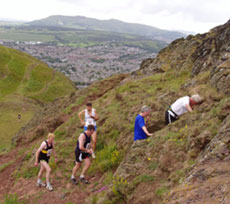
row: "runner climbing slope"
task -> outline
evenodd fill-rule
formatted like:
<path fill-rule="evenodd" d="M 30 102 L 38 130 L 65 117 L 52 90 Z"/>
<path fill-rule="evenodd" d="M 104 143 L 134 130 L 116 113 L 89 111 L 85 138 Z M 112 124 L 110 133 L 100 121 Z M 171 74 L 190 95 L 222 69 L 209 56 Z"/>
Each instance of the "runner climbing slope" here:
<path fill-rule="evenodd" d="M 35 159 L 35 166 L 39 166 L 38 165 L 40 162 L 40 170 L 38 174 L 37 186 L 42 186 L 46 187 L 49 191 L 52 191 L 53 189 L 52 185 L 50 183 L 50 177 L 51 169 L 49 165 L 49 161 L 52 151 L 55 157 L 55 162 L 57 162 L 57 158 L 56 153 L 54 147 L 54 140 L 55 136 L 53 133 L 49 133 L 47 139 L 48 140 L 43 141 L 39 148 L 36 152 Z M 46 172 L 46 184 L 43 183 L 41 179 L 42 175 L 44 172 L 45 170 Z"/>
<path fill-rule="evenodd" d="M 82 161 L 84 160 L 84 166 L 82 170 L 82 172 L 80 176 L 80 181 L 86 184 L 90 183 L 85 178 L 85 174 L 90 166 L 91 164 L 90 156 L 93 154 L 93 149 L 89 147 L 91 143 L 91 137 L 93 134 L 95 130 L 95 129 L 94 125 L 88 125 L 87 129 L 85 132 L 81 133 L 78 139 L 77 144 L 75 151 L 75 165 L 72 171 L 71 180 L 72 183 L 76 185 L 78 183 L 75 177 L 76 173 L 79 169 L 81 166 Z"/>

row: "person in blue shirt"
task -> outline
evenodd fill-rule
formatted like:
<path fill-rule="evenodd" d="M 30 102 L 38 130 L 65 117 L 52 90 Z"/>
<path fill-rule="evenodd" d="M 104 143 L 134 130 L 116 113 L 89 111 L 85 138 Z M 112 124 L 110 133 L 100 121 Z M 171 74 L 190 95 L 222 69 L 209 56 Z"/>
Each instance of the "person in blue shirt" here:
<path fill-rule="evenodd" d="M 147 136 L 151 136 L 154 134 L 149 133 L 146 127 L 146 124 L 144 118 L 146 118 L 146 123 L 149 119 L 150 109 L 148 106 L 143 106 L 141 109 L 141 110 L 140 114 L 137 115 L 135 120 L 134 133 L 134 141 L 138 140 L 147 139 Z"/>

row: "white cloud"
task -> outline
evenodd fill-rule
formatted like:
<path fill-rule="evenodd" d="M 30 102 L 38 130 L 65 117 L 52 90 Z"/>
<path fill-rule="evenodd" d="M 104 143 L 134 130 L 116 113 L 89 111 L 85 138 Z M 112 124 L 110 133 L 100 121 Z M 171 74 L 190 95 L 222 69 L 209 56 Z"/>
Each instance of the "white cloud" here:
<path fill-rule="evenodd" d="M 133 22 L 145 24 L 165 29 L 182 30 L 189 30 L 199 32 L 205 32 L 217 25 L 225 23 L 229 19 L 230 9 L 230 0 L 186 0 L 188 1 L 180 0 L 115 0 L 111 1 L 105 0 L 41 0 L 8 0 L 1 3 L 0 14 L 0 18 L 8 18 L 22 20 L 27 20 L 29 21 L 46 17 L 52 15 L 69 15 L 74 16 L 79 15 L 101 19 L 109 19 L 113 18 L 129 22 Z"/>

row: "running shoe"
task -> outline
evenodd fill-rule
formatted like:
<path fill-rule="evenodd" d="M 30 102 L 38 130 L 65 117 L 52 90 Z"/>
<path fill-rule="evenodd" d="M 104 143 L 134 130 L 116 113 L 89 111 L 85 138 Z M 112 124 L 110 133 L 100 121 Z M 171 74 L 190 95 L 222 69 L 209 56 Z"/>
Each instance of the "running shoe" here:
<path fill-rule="evenodd" d="M 37 181 L 37 186 L 40 187 L 46 187 L 46 184 L 41 181 Z"/>
<path fill-rule="evenodd" d="M 53 191 L 53 187 L 51 185 L 47 185 L 46 187 L 49 191 Z"/>
<path fill-rule="evenodd" d="M 85 184 L 89 184 L 89 181 L 84 178 L 85 177 L 80 177 L 80 181 Z"/>
<path fill-rule="evenodd" d="M 76 179 L 77 178 L 71 178 L 71 180 L 72 184 L 77 185 L 78 183 Z"/>

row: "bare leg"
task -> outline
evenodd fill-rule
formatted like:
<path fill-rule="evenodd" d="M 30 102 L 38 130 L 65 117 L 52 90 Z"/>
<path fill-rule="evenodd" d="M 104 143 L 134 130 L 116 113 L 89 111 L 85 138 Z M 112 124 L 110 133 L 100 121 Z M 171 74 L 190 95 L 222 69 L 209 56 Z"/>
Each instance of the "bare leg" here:
<path fill-rule="evenodd" d="M 95 152 L 96 147 L 97 137 L 97 133 L 95 130 L 94 133 L 92 135 L 92 147 Z"/>
<path fill-rule="evenodd" d="M 75 176 L 76 174 L 76 173 L 81 166 L 81 163 L 79 162 L 75 162 L 75 165 L 72 171 L 72 175 Z"/>
<path fill-rule="evenodd" d="M 40 164 L 40 170 L 38 175 L 38 179 L 41 179 L 43 173 L 45 169 L 43 165 L 42 164 L 41 162 Z"/>
<path fill-rule="evenodd" d="M 90 158 L 86 158 L 85 161 L 84 167 L 82 171 L 81 175 L 85 175 L 85 174 L 89 168 L 91 164 Z"/>
<path fill-rule="evenodd" d="M 40 161 L 40 162 L 44 167 L 46 171 L 46 180 L 47 184 L 50 183 L 49 181 L 51 170 L 50 166 L 49 165 L 46 161 Z"/>

